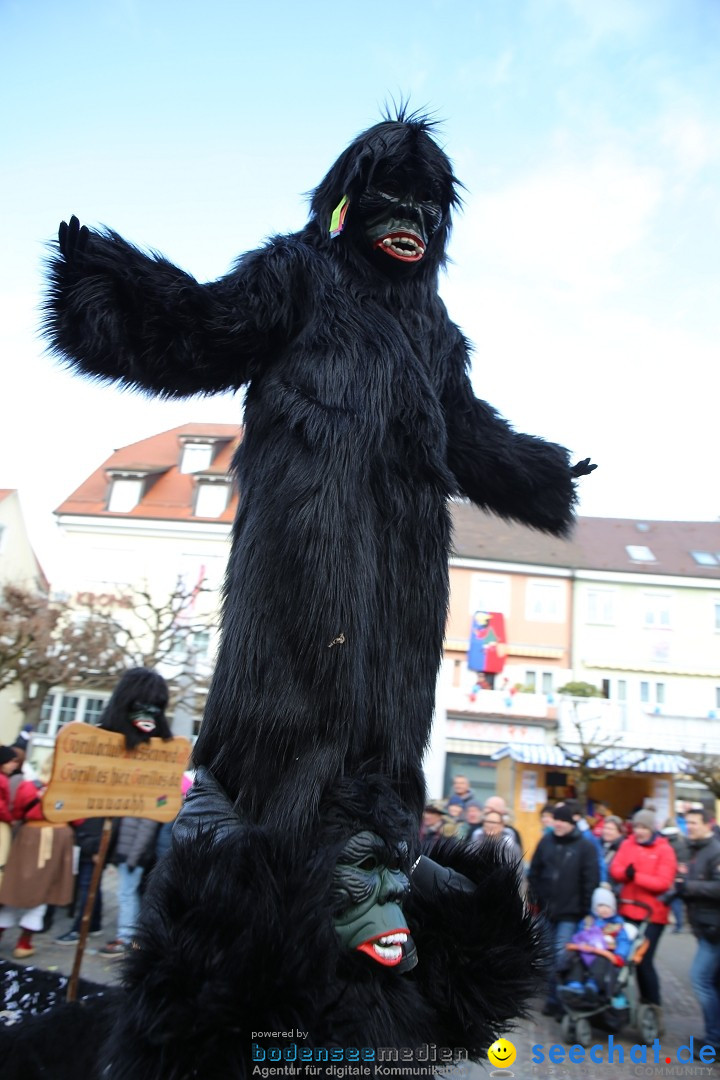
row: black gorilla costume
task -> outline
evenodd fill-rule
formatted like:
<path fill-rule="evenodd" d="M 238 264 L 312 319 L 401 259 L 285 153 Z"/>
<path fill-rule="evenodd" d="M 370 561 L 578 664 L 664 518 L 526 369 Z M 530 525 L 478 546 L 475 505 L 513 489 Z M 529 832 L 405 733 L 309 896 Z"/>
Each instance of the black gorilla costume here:
<path fill-rule="evenodd" d="M 104 709 L 99 724 L 101 728 L 124 735 L 127 749 L 131 750 L 153 737 L 159 737 L 166 741 L 171 740 L 172 734 L 165 713 L 169 698 L 167 683 L 159 673 L 150 669 L 140 667 L 130 669 L 123 674 Z"/>
<path fill-rule="evenodd" d="M 267 1054 L 270 1046 L 292 1054 L 293 1044 L 312 1054 L 316 1077 L 331 1077 L 335 1063 L 359 1063 L 353 1052 L 364 1048 L 375 1054 L 369 1066 L 390 1062 L 381 1049 L 410 1051 L 419 1056 L 403 1059 L 404 1077 L 424 1077 L 436 1051 L 457 1052 L 461 1060 L 477 1058 L 526 1008 L 540 975 L 542 955 L 537 926 L 520 899 L 518 871 L 503 859 L 502 849 L 491 843 L 475 849 L 445 841 L 411 871 L 406 841 L 412 820 L 385 778 L 369 775 L 338 781 L 321 804 L 318 828 L 300 835 L 241 823 L 229 801 L 202 768 L 197 782 L 199 810 L 186 803 L 169 857 L 151 876 L 144 902 L 142 926 L 125 966 L 125 995 L 62 1006 L 0 1033 L 3 1080 L 78 1080 L 245 1080 L 254 1074 L 253 1043 Z M 404 973 L 342 948 L 331 919 L 344 900 L 330 884 L 348 839 L 368 829 L 381 838 L 384 850 L 376 861 L 393 864 L 399 850 L 401 866 L 393 870 L 397 894 L 407 873 L 402 907 L 419 958 L 416 966 Z"/>
<path fill-rule="evenodd" d="M 311 220 L 298 234 L 274 238 L 216 282 L 202 285 L 160 257 L 145 255 L 114 233 L 62 223 L 45 323 L 53 348 L 78 372 L 164 397 L 218 392 L 248 384 L 244 436 L 233 465 L 241 497 L 225 585 L 221 647 L 195 756 L 199 777 L 176 825 L 172 852 L 151 881 L 137 942 L 126 963 L 125 996 L 97 1067 L 109 1080 L 189 1080 L 196 1077 L 246 1078 L 252 1074 L 252 1032 L 303 1030 L 310 1048 L 443 1046 L 476 1058 L 526 1007 L 542 961 L 537 928 L 520 898 L 517 871 L 491 842 L 478 849 L 445 845 L 417 859 L 417 823 L 424 796 L 421 762 L 429 734 L 448 598 L 449 497 L 458 493 L 506 517 L 561 535 L 572 525 L 575 478 L 592 469 L 587 460 L 572 467 L 564 448 L 513 431 L 490 406 L 474 397 L 468 377 L 468 345 L 436 293 L 458 187 L 448 159 L 433 139 L 429 121 L 402 113 L 360 135 L 343 153 L 313 194 Z M 97 1047 L 89 1046 L 85 1073 L 92 1075 Z"/>
<path fill-rule="evenodd" d="M 429 121 L 401 113 L 356 137 L 314 192 L 308 226 L 242 257 L 228 275 L 204 286 L 159 256 L 147 256 L 110 231 L 89 231 L 74 218 L 60 230 L 60 254 L 53 259 L 46 328 L 54 350 L 79 373 L 165 397 L 218 392 L 248 384 L 244 436 L 233 465 L 241 496 L 226 580 L 221 646 L 194 760 L 209 767 L 245 817 L 259 825 L 306 828 L 326 788 L 339 775 L 367 769 L 389 776 L 404 802 L 419 815 L 424 794 L 421 760 L 429 734 L 448 598 L 449 496 L 460 494 L 499 514 L 560 535 L 569 530 L 575 498 L 573 479 L 591 468 L 586 461 L 572 467 L 564 448 L 512 430 L 492 407 L 474 397 L 468 375 L 468 345 L 436 293 L 458 187 L 449 160 L 431 136 Z"/>

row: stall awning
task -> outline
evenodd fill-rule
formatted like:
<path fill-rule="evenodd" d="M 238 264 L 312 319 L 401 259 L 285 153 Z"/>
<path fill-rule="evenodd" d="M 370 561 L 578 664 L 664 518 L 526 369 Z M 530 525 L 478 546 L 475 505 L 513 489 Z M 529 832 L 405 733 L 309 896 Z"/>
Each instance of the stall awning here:
<path fill-rule="evenodd" d="M 687 764 L 682 756 L 669 753 L 645 752 L 639 749 L 609 748 L 599 752 L 597 756 L 589 762 L 591 767 L 619 771 L 630 771 L 661 774 L 679 774 L 687 771 Z M 572 768 L 573 764 L 560 747 L 554 745 L 513 743 L 494 752 L 491 756 L 493 760 L 499 760 L 508 756 L 520 763 L 557 767 Z"/>

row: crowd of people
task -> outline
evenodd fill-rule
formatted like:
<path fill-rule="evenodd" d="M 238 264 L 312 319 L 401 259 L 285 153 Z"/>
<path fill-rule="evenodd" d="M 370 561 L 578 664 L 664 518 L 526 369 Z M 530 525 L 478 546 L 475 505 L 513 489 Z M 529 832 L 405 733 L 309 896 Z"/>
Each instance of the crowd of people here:
<path fill-rule="evenodd" d="M 543 1014 L 560 1019 L 570 1004 L 589 1008 L 596 1004 L 624 1002 L 615 992 L 618 973 L 628 961 L 632 943 L 641 929 L 643 944 L 634 964 L 640 1001 L 655 1011 L 659 1033 L 664 1030 L 661 987 L 655 960 L 660 941 L 668 925 L 678 934 L 687 922 L 697 942 L 690 973 L 692 987 L 704 1017 L 706 1043 L 714 1045 L 720 1058 L 720 828 L 702 805 L 689 805 L 661 827 L 655 809 L 640 806 L 627 818 L 613 813 L 610 807 L 598 802 L 589 818 L 578 800 L 569 798 L 543 807 L 540 816 L 542 835 L 533 852 L 526 852 L 504 799 L 496 794 L 479 801 L 466 776 L 456 776 L 448 799 L 428 803 L 423 816 L 421 839 L 429 846 L 442 836 L 473 844 L 491 838 L 513 859 L 525 861 L 527 901 L 541 916 L 548 936 L 552 959 Z"/>
<path fill-rule="evenodd" d="M 627 961 L 635 927 L 642 927 L 645 944 L 636 972 L 640 1000 L 656 1010 L 659 1031 L 663 1031 L 661 987 L 654 956 L 667 925 L 680 932 L 686 919 L 698 943 L 689 976 L 704 1016 L 706 1040 L 720 1050 L 720 830 L 706 809 L 695 805 L 660 829 L 653 808 L 638 808 L 627 821 L 599 803 L 589 819 L 578 801 L 570 798 L 541 809 L 542 835 L 531 856 L 525 849 L 505 800 L 495 793 L 479 801 L 466 776 L 459 775 L 448 798 L 426 804 L 419 837 L 427 850 L 442 837 L 466 843 L 495 842 L 506 857 L 526 869 L 527 902 L 543 917 L 553 957 L 543 1013 L 560 1019 L 569 1003 L 586 1005 L 613 1000 L 617 972 Z M 0 746 L 0 936 L 14 927 L 20 931 L 12 956 L 23 960 L 35 954 L 34 935 L 49 928 L 55 908 L 69 906 L 75 918 L 71 928 L 54 940 L 69 946 L 77 942 L 100 845 L 102 818 L 59 825 L 43 819 L 42 796 L 49 780 L 51 761 L 47 759 L 38 775 L 25 761 L 27 737 L 23 732 L 13 746 Z M 118 920 L 116 932 L 99 953 L 109 957 L 122 956 L 131 945 L 145 875 L 169 844 L 171 826 L 144 819 L 122 818 L 115 821 L 107 860 L 118 868 Z M 92 935 L 102 934 L 102 888 L 98 886 L 89 928 Z"/>
<path fill-rule="evenodd" d="M 26 761 L 22 744 L 10 746 L 0 746 L 0 940 L 5 932 L 17 927 L 19 934 L 12 954 L 15 959 L 26 959 L 36 954 L 36 934 L 50 931 L 56 909 L 67 907 L 75 918 L 69 930 L 54 939 L 60 945 L 76 945 L 100 847 L 103 818 L 79 820 L 68 825 L 51 823 L 42 816 L 42 797 L 50 778 L 53 758 L 46 758 L 38 774 Z M 106 861 L 117 868 L 117 927 L 111 939 L 98 952 L 107 957 L 120 957 L 130 948 L 140 906 L 144 875 L 167 847 L 169 827 L 152 820 L 127 817 L 115 819 Z M 90 918 L 89 934 L 96 936 L 103 932 L 102 877 L 98 886 Z"/>

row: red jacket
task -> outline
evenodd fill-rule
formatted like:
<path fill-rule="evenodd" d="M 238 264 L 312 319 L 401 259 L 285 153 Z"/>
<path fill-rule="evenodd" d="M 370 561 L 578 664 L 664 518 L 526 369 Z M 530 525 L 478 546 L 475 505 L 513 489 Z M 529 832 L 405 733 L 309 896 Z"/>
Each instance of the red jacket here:
<path fill-rule="evenodd" d="M 12 817 L 13 821 L 30 820 L 43 820 L 41 797 L 45 790 L 45 784 L 39 789 L 34 781 L 24 780 L 17 788 L 12 808 Z"/>
<path fill-rule="evenodd" d="M 669 907 L 658 899 L 659 894 L 666 892 L 674 882 L 677 869 L 677 861 L 674 850 L 665 838 L 656 833 L 649 844 L 639 844 L 633 834 L 623 841 L 610 865 L 610 875 L 615 881 L 624 882 L 620 895 L 620 901 L 642 901 L 652 908 L 650 922 L 665 925 L 668 921 Z M 648 917 L 645 909 L 624 902 L 618 912 L 624 918 L 640 920 Z M 626 870 L 631 864 L 635 869 L 635 875 L 632 881 L 626 881 Z"/>
<path fill-rule="evenodd" d="M 8 779 L 4 774 L 0 773 L 0 822 L 11 823 L 10 806 L 10 791 Z"/>

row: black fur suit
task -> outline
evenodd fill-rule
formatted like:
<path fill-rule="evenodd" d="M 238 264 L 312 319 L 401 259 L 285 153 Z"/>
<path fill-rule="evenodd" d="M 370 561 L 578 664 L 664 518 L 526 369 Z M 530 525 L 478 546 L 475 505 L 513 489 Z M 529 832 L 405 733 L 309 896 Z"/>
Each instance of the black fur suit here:
<path fill-rule="evenodd" d="M 564 448 L 513 431 L 490 406 L 474 397 L 468 375 L 468 345 L 436 292 L 457 194 L 450 162 L 431 137 L 425 120 L 401 117 L 370 128 L 346 149 L 314 193 L 308 226 L 242 257 L 229 275 L 204 286 L 160 257 L 147 256 L 110 231 L 79 230 L 76 218 L 61 229 L 61 254 L 54 258 L 46 326 L 53 348 L 78 372 L 169 398 L 248 385 L 244 437 L 233 466 L 241 496 L 226 581 L 222 641 L 195 759 L 213 772 L 247 817 L 260 824 L 305 823 L 329 781 L 362 765 L 392 777 L 404 800 L 419 814 L 424 794 L 420 761 L 429 734 L 448 598 L 449 496 L 455 494 L 540 529 L 563 535 L 571 525 L 575 474 Z M 383 201 L 427 233 L 422 258 L 386 241 L 373 246 L 367 237 Z M 331 237 L 331 217 L 345 195 L 349 199 L 343 232 Z"/>
<path fill-rule="evenodd" d="M 339 852 L 352 834 L 368 828 L 381 835 L 389 850 L 408 835 L 410 819 L 383 777 L 339 781 L 321 804 L 319 828 L 300 837 L 228 822 L 213 839 L 212 827 L 175 838 L 170 857 L 149 887 L 143 925 L 124 971 L 127 994 L 101 1059 L 111 1080 L 185 1080 L 211 1078 L 242 1080 L 253 1076 L 252 1045 L 287 1044 L 300 1040 L 264 1037 L 254 1033 L 306 1031 L 303 1047 L 418 1049 L 424 1045 L 456 1049 L 475 1060 L 527 1010 L 541 973 L 538 927 L 520 898 L 517 870 L 504 860 L 501 848 L 491 842 L 479 848 L 446 842 L 431 851 L 435 863 L 454 868 L 469 889 L 446 887 L 442 880 L 416 886 L 414 874 L 403 907 L 419 955 L 413 971 L 400 975 L 340 946 L 331 918 L 330 883 Z M 405 1063 L 406 1076 L 427 1074 L 424 1068 Z M 317 1076 L 328 1076 L 327 1066 L 319 1065 Z"/>

